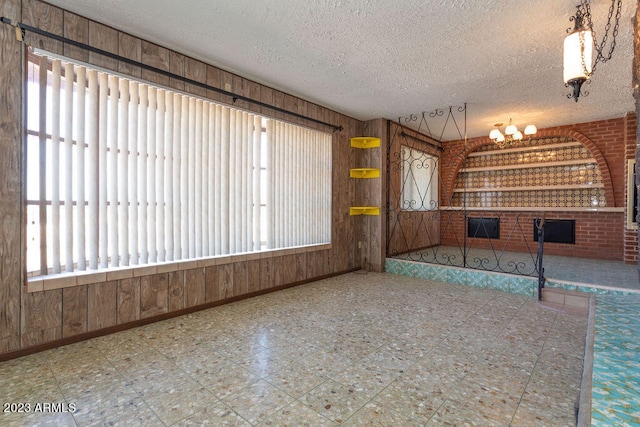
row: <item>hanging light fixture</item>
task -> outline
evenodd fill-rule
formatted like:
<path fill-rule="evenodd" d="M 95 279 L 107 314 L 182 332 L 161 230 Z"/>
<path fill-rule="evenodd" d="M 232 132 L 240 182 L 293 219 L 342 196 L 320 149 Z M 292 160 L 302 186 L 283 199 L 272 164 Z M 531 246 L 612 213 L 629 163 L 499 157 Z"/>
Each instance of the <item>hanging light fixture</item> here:
<path fill-rule="evenodd" d="M 512 119 L 510 119 L 509 124 L 505 129 L 504 134 L 500 131 L 500 127 L 503 126 L 503 123 L 495 123 L 495 128 L 490 131 L 489 138 L 500 148 L 504 148 L 523 139 L 525 135 L 530 136 L 537 133 L 537 129 L 535 125 L 531 124 L 527 125 L 524 130 L 524 133 L 518 130 L 516 126 L 512 124 Z"/>
<path fill-rule="evenodd" d="M 565 86 L 572 88 L 572 92 L 566 96 L 570 99 L 572 98 L 577 102 L 580 95 L 582 86 L 594 73 L 598 62 L 605 62 L 611 59 L 616 43 L 621 13 L 622 0 L 611 0 L 605 31 L 602 41 L 598 44 L 593 26 L 590 5 L 590 0 L 581 0 L 575 15 L 570 18 L 575 27 L 567 29 L 568 34 L 564 41 L 564 49 L 563 62 L 564 66 L 563 75 Z M 607 55 L 603 54 L 609 37 L 614 11 L 615 9 L 615 20 L 613 24 L 612 37 Z M 585 90 L 584 97 L 589 94 Z"/>

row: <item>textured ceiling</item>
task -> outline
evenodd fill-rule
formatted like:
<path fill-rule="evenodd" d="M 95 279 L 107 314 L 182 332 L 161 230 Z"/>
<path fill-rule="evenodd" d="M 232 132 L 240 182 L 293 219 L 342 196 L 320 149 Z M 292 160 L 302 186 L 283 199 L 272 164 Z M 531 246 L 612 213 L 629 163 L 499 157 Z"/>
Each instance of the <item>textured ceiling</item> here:
<path fill-rule="evenodd" d="M 467 133 L 470 137 L 486 134 L 495 122 L 508 122 L 510 116 L 519 127 L 533 121 L 539 128 L 618 117 L 635 109 L 631 81 L 633 46 L 632 17 L 635 13 L 636 1 L 624 0 L 618 43 L 612 60 L 598 65 L 591 84 L 584 87 L 591 93 L 577 102 L 566 98 L 568 91 L 562 80 L 562 43 L 578 0 L 450 0 L 446 2 L 439 0 L 215 0 L 47 0 L 53 4 L 259 82 L 362 120 L 384 117 L 391 120 L 467 103 Z M 601 38 L 610 0 L 593 0 L 592 9 L 597 37 Z M 439 137 L 438 123 L 430 129 Z M 445 134 L 444 139 L 455 137 Z"/>

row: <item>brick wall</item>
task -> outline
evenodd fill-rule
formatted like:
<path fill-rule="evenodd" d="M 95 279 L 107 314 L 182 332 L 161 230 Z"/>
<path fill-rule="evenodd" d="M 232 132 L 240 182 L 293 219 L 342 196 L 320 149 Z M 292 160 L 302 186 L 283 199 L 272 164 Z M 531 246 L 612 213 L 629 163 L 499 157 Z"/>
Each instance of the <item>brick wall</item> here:
<path fill-rule="evenodd" d="M 629 113 L 625 117 L 538 130 L 538 136 L 568 135 L 581 142 L 590 149 L 600 168 L 605 186 L 607 208 L 616 208 L 614 212 L 574 212 L 570 211 L 544 212 L 547 219 L 576 219 L 576 243 L 571 245 L 552 243 L 545 244 L 545 254 L 616 260 L 623 260 L 630 263 L 637 262 L 638 240 L 636 231 L 626 229 L 627 185 L 627 159 L 634 157 L 636 144 L 635 137 L 636 117 L 634 113 Z M 501 239 L 491 241 L 496 248 L 524 252 L 529 252 L 528 247 L 535 246 L 534 251 L 537 247 L 532 235 L 532 222 L 534 217 L 543 215 L 532 208 L 533 212 L 486 211 L 470 212 L 469 215 L 501 218 Z M 463 141 L 445 142 L 442 165 L 452 165 L 446 170 L 442 170 L 442 194 L 451 194 L 461 162 L 446 159 L 454 159 L 462 151 Z M 451 214 L 449 226 L 442 220 L 441 233 L 443 244 L 456 244 L 456 235 L 460 238 L 464 233 L 462 213 L 458 213 L 460 217 Z M 467 152 L 471 152 L 480 147 L 492 143 L 487 136 L 467 140 Z M 476 239 L 467 243 L 476 247 L 489 247 L 489 239 Z M 516 228 L 508 241 L 506 232 L 514 228 L 516 221 L 522 226 L 523 232 Z"/>
<path fill-rule="evenodd" d="M 614 260 L 622 260 L 623 254 L 623 225 L 620 212 L 534 212 L 478 211 L 467 211 L 467 217 L 500 218 L 500 239 L 472 238 L 467 238 L 467 247 L 489 249 L 494 249 L 497 253 L 503 250 L 537 254 L 538 243 L 534 241 L 533 232 L 533 219 L 545 216 L 548 220 L 564 219 L 575 220 L 575 226 L 576 240 L 575 244 L 566 244 L 545 242 L 544 254 L 553 255 Z M 464 213 L 460 211 L 446 211 L 443 215 L 441 233 L 442 244 L 449 246 L 458 246 L 464 237 L 466 230 L 464 226 Z"/>

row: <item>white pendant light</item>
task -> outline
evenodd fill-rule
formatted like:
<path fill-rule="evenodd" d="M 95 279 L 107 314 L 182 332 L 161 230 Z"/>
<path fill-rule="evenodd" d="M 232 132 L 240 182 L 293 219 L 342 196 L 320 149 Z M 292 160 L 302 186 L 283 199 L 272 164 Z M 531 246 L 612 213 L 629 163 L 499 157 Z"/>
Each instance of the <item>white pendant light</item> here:
<path fill-rule="evenodd" d="M 575 15 L 569 19 L 574 23 L 574 28 L 566 30 L 568 34 L 564 40 L 563 63 L 563 79 L 566 86 L 572 88 L 572 93 L 566 96 L 572 98 L 577 102 L 580 95 L 583 83 L 591 78 L 598 62 L 606 62 L 611 58 L 616 45 L 616 38 L 618 31 L 622 5 L 622 0 L 611 0 L 605 31 L 600 43 L 594 40 L 592 16 L 590 5 L 590 0 L 581 0 Z M 609 45 L 608 54 L 604 55 L 605 49 L 608 41 Z M 608 34 L 612 30 L 612 37 Z M 589 93 L 585 91 L 585 96 Z M 613 16 L 615 20 L 612 22 Z"/>

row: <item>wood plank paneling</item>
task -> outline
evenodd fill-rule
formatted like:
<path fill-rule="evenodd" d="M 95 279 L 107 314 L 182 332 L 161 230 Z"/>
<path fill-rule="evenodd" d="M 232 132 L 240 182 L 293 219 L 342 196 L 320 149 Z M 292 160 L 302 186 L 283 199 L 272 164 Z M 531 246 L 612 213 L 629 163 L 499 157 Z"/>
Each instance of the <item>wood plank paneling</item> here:
<path fill-rule="evenodd" d="M 297 112 L 298 110 L 298 99 L 288 94 L 284 94 L 284 108 L 289 111 L 293 112 Z M 303 124 L 303 120 L 293 116 L 292 116 L 288 119 L 291 120 L 297 124 Z"/>
<path fill-rule="evenodd" d="M 183 55 L 173 51 L 169 51 L 169 67 L 168 69 L 170 72 L 179 76 L 185 76 L 185 59 L 186 59 Z M 169 86 L 173 88 L 181 91 L 185 91 L 185 82 L 182 80 L 173 78 L 169 78 Z"/>
<path fill-rule="evenodd" d="M 255 292 L 261 290 L 260 279 L 260 259 L 251 260 L 247 261 L 247 272 L 248 292 Z"/>
<path fill-rule="evenodd" d="M 21 45 L 16 39 L 14 29 L 8 25 L 1 25 L 0 30 L 0 102 L 0 219 L 0 293 L 0 352 L 6 352 L 18 349 L 20 345 L 21 299 L 23 258 L 25 249 L 21 244 L 21 232 L 23 228 L 23 219 L 21 191 L 21 179 L 23 175 L 20 137 L 21 120 L 20 101 L 22 83 L 21 68 Z M 8 0 L 0 3 L 0 11 L 3 16 L 17 20 L 21 18 L 19 0 Z"/>
<path fill-rule="evenodd" d="M 307 253 L 294 254 L 295 260 L 295 275 L 294 280 L 297 282 L 305 280 L 308 276 L 307 275 L 307 265 L 306 261 Z"/>
<path fill-rule="evenodd" d="M 62 338 L 62 327 L 55 327 L 53 328 L 49 328 L 42 331 L 42 342 L 44 343 L 53 341 L 58 340 Z"/>
<path fill-rule="evenodd" d="M 337 271 L 335 268 L 335 250 L 325 250 L 323 259 L 324 263 L 323 267 L 325 275 Z"/>
<path fill-rule="evenodd" d="M 232 297 L 233 295 L 233 279 L 234 273 L 233 264 L 225 264 L 217 266 L 217 276 L 216 280 L 217 286 L 217 296 L 216 300 L 220 300 Z"/>
<path fill-rule="evenodd" d="M 248 81 L 249 89 L 247 96 L 254 100 L 259 100 L 261 96 L 261 86 L 257 83 L 252 81 Z M 250 110 L 259 114 L 262 112 L 262 107 L 256 105 L 252 103 L 248 106 Z"/>
<path fill-rule="evenodd" d="M 185 283 L 184 282 L 185 295 L 184 299 L 185 303 L 185 307 L 190 307 L 204 304 L 205 300 L 205 273 L 204 268 L 188 269 L 184 271 Z"/>
<path fill-rule="evenodd" d="M 285 95 L 284 93 L 280 91 L 274 90 L 273 94 L 272 105 L 279 108 L 285 108 Z M 284 113 L 280 112 L 273 112 L 272 114 L 277 118 L 283 120 L 287 119 L 287 117 Z"/>
<path fill-rule="evenodd" d="M 386 138 L 387 133 L 386 129 L 387 123 L 385 119 L 377 119 L 365 123 L 354 131 L 361 135 L 380 137 L 382 142 L 381 147 L 367 150 L 356 150 L 355 164 L 359 167 L 367 167 L 378 168 L 382 171 L 380 179 L 354 180 L 357 184 L 356 189 L 356 200 L 363 205 L 379 206 L 383 208 L 386 204 L 386 196 L 383 200 L 383 190 L 385 182 L 385 156 L 387 143 Z M 358 257 L 356 264 L 367 270 L 371 270 L 380 272 L 384 270 L 384 242 L 387 236 L 383 234 L 384 212 L 380 216 L 362 217 L 357 219 L 358 228 L 355 240 L 362 243 L 362 248 L 355 247 Z"/>
<path fill-rule="evenodd" d="M 137 278 L 129 278 L 118 281 L 117 294 L 117 323 L 120 324 L 134 321 L 140 319 L 141 294 L 140 287 L 140 278 L 136 277 Z"/>
<path fill-rule="evenodd" d="M 21 336 L 21 347 L 24 348 L 33 346 L 38 345 L 43 343 L 43 331 L 39 330 L 39 331 L 24 333 Z"/>
<path fill-rule="evenodd" d="M 250 81 L 234 74 L 233 79 L 232 90 L 235 94 L 249 98 L 251 98 L 250 87 Z M 234 105 L 238 108 L 250 110 L 252 109 L 253 104 L 246 101 L 241 100 L 237 100 Z"/>
<path fill-rule="evenodd" d="M 165 70 L 170 70 L 169 63 L 170 51 L 157 45 L 143 40 L 141 50 L 141 61 L 146 64 L 153 67 Z M 142 70 L 141 75 L 142 79 L 147 80 L 154 83 L 158 83 L 167 86 L 169 85 L 169 77 L 159 75 L 150 71 Z"/>
<path fill-rule="evenodd" d="M 110 281 L 110 282 L 88 285 L 88 330 L 91 331 L 115 325 L 117 322 L 117 293 L 118 281 Z"/>
<path fill-rule="evenodd" d="M 277 287 L 285 284 L 285 278 L 289 273 L 291 269 L 287 264 L 286 260 L 286 256 L 279 256 L 277 257 L 270 258 L 271 272 L 271 277 L 272 281 L 271 286 L 273 287 Z"/>
<path fill-rule="evenodd" d="M 230 73 L 220 69 L 220 86 L 223 90 L 231 92 L 233 91 L 233 75 Z M 226 104 L 232 105 L 233 101 L 232 97 L 224 95 L 220 95 L 220 101 Z"/>
<path fill-rule="evenodd" d="M 25 348 L 33 346 L 60 339 L 62 338 L 62 327 L 56 327 L 22 334 L 21 339 L 21 347 Z"/>
<path fill-rule="evenodd" d="M 296 277 L 296 255 L 287 255 L 277 258 L 278 269 L 280 272 L 280 280 L 277 286 L 294 282 Z"/>
<path fill-rule="evenodd" d="M 64 337 L 75 335 L 86 332 L 88 327 L 87 321 L 88 305 L 88 290 L 86 285 L 81 286 L 66 288 L 62 290 L 62 332 Z"/>
<path fill-rule="evenodd" d="M 206 84 L 212 87 L 220 88 L 220 70 L 215 67 L 207 65 L 206 72 Z M 221 95 L 217 92 L 211 90 L 207 90 L 207 98 L 208 98 L 214 101 L 220 101 Z"/>
<path fill-rule="evenodd" d="M 233 296 L 237 296 L 247 294 L 249 290 L 248 279 L 248 269 L 246 260 L 241 262 L 237 262 L 233 264 Z"/>
<path fill-rule="evenodd" d="M 17 350 L 21 347 L 21 338 L 19 334 L 10 335 L 2 338 L 0 338 L 0 354 L 9 352 Z"/>
<path fill-rule="evenodd" d="M 273 105 L 274 89 L 267 87 L 261 87 L 260 94 L 260 101 L 268 105 Z M 273 112 L 273 110 L 262 106 L 261 110 L 262 114 L 270 116 Z"/>
<path fill-rule="evenodd" d="M 52 328 L 62 327 L 62 289 L 48 291 L 29 293 L 24 293 L 22 299 L 23 299 L 22 320 L 22 334 Z"/>
<path fill-rule="evenodd" d="M 63 14 L 62 10 L 37 0 L 22 0 L 22 17 L 21 21 L 26 24 L 56 34 L 63 34 Z M 54 53 L 61 54 L 63 53 L 62 43 L 27 31 L 25 42 L 29 45 L 43 49 Z M 11 32 L 15 31 L 11 28 Z"/>
<path fill-rule="evenodd" d="M 306 265 L 305 269 L 306 269 L 307 278 L 313 278 L 319 276 L 316 269 L 317 265 L 316 266 L 317 260 L 317 251 L 313 251 L 315 252 L 310 252 L 306 253 L 305 261 Z"/>
<path fill-rule="evenodd" d="M 179 310 L 185 307 L 185 300 L 184 296 L 185 288 L 185 276 L 184 271 L 175 271 L 168 274 L 168 299 L 169 311 Z"/>
<path fill-rule="evenodd" d="M 184 62 L 184 75 L 188 78 L 200 82 L 206 82 L 207 68 L 206 64 L 191 58 L 185 57 Z M 207 90 L 199 86 L 194 85 L 190 84 L 186 84 L 184 89 L 188 92 L 201 97 L 206 97 Z"/>
<path fill-rule="evenodd" d="M 118 54 L 123 57 L 140 62 L 142 54 L 142 44 L 141 40 L 124 33 L 118 33 Z M 118 66 L 118 71 L 126 75 L 137 77 L 141 77 L 141 68 L 136 66 L 131 65 L 120 60 Z"/>
<path fill-rule="evenodd" d="M 80 42 L 85 44 L 89 42 L 89 20 L 85 18 L 67 11 L 63 12 L 64 37 Z M 85 50 L 69 44 L 64 44 L 64 55 L 81 61 L 87 62 L 89 59 L 89 53 Z"/>
<path fill-rule="evenodd" d="M 205 268 L 205 300 L 207 303 L 219 300 L 218 299 L 217 282 L 217 266 L 211 266 Z"/>
<path fill-rule="evenodd" d="M 273 258 L 264 258 L 260 260 L 260 289 L 263 290 L 272 288 L 274 286 L 273 265 Z"/>
<path fill-rule="evenodd" d="M 94 21 L 89 21 L 89 44 L 94 47 L 113 53 L 118 53 L 118 32 L 114 29 Z M 118 62 L 114 59 L 92 52 L 90 52 L 89 57 L 92 64 L 112 70 L 118 70 Z"/>
<path fill-rule="evenodd" d="M 168 312 L 168 274 L 157 274 L 149 276 L 145 276 L 141 278 L 141 318 L 145 318 L 161 314 Z"/>
<path fill-rule="evenodd" d="M 307 113 L 305 114 L 309 117 L 315 119 L 317 119 L 318 115 L 318 108 L 317 104 L 312 103 L 308 103 L 307 107 L 306 108 Z"/>

